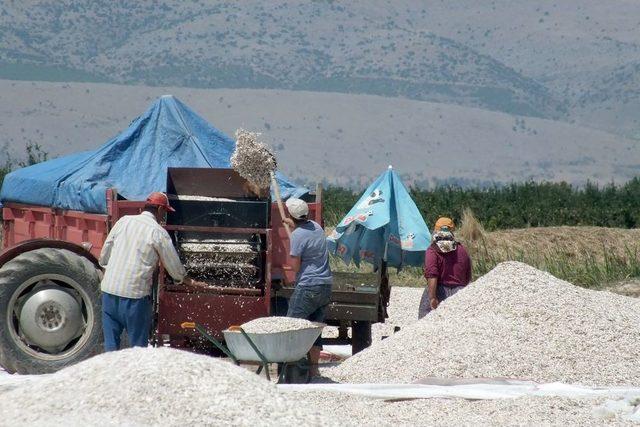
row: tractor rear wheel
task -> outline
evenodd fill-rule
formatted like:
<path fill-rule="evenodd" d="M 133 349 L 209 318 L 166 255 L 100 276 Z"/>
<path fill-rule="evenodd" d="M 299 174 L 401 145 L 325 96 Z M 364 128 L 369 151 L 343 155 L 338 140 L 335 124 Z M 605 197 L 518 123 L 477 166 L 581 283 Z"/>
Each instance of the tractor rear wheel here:
<path fill-rule="evenodd" d="M 6 263 L 0 270 L 0 324 L 5 325 L 0 330 L 0 364 L 5 370 L 22 374 L 37 374 L 53 372 L 87 358 L 102 351 L 102 340 L 100 298 L 100 271 L 86 258 L 65 249 L 42 248 L 24 253 Z"/>

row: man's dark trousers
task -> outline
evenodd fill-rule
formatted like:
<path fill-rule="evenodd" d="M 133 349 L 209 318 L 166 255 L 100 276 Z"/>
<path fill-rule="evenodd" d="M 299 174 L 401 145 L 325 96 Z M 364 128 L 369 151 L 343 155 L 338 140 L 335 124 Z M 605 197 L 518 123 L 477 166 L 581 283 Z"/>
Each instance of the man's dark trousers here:
<path fill-rule="evenodd" d="M 150 330 L 152 310 L 151 298 L 149 296 L 136 299 L 121 297 L 102 292 L 102 319 L 104 339 L 104 351 L 111 351 L 120 350 L 120 338 L 123 331 L 126 330 L 129 342 L 132 347 L 147 347 Z"/>

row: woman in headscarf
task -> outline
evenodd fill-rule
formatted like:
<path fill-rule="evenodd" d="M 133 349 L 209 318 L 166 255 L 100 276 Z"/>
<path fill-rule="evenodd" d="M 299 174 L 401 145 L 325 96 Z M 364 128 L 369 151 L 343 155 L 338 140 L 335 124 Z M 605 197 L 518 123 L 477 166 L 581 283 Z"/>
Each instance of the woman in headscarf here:
<path fill-rule="evenodd" d="M 425 254 L 424 276 L 427 280 L 427 287 L 422 296 L 419 311 L 419 318 L 423 317 L 431 311 L 437 308 L 440 302 L 451 296 L 468 284 L 471 279 L 471 260 L 464 246 L 455 240 L 453 233 L 455 225 L 451 218 L 441 217 L 436 222 L 431 244 Z"/>

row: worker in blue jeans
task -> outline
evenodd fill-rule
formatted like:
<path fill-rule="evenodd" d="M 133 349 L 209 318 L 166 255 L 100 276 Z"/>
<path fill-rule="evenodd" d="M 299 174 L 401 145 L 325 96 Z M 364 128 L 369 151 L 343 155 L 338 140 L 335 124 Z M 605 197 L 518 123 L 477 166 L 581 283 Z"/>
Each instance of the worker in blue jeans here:
<path fill-rule="evenodd" d="M 156 192 L 149 195 L 142 214 L 121 217 L 111 230 L 103 246 L 99 260 L 100 265 L 106 269 L 101 283 L 102 297 L 102 320 L 105 351 L 119 350 L 121 334 L 126 331 L 131 346 L 147 347 L 151 327 L 152 311 L 151 291 L 153 276 L 160 260 L 171 277 L 177 282 L 189 286 L 207 286 L 187 277 L 176 250 L 168 233 L 160 224 L 167 211 L 173 211 L 165 194 Z"/>
<path fill-rule="evenodd" d="M 323 322 L 325 318 L 325 311 L 330 301 L 333 279 L 329 263 L 329 253 L 324 231 L 320 225 L 307 218 L 309 210 L 307 203 L 300 199 L 290 198 L 286 202 L 290 217 L 282 220 L 293 229 L 290 244 L 290 260 L 287 267 L 296 272 L 296 281 L 294 291 L 289 301 L 287 316 L 318 322 Z M 310 351 L 311 375 L 318 375 L 318 363 L 321 350 L 320 337 Z"/>

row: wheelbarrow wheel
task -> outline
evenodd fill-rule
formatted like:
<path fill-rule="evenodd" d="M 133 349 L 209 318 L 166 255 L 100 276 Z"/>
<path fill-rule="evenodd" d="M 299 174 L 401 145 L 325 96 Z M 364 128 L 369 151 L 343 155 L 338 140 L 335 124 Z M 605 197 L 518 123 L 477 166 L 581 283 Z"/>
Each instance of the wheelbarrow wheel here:
<path fill-rule="evenodd" d="M 296 362 L 290 363 L 278 363 L 278 375 L 282 375 L 282 382 L 286 384 L 308 384 L 311 380 L 311 373 L 308 356 Z M 284 366 L 284 374 L 281 373 Z"/>

